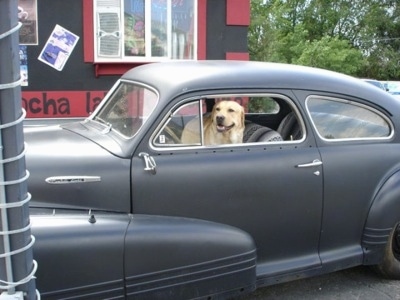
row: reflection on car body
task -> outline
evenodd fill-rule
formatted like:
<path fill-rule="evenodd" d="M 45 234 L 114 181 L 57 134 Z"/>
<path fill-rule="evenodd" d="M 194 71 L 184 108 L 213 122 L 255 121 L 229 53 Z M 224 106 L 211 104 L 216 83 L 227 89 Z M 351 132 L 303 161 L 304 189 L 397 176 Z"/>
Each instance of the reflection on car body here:
<path fill-rule="evenodd" d="M 400 218 L 400 138 L 396 131 L 400 126 L 400 105 L 388 93 L 358 79 L 329 71 L 290 65 L 255 62 L 223 61 L 181 61 L 149 64 L 134 68 L 122 76 L 93 114 L 87 120 L 56 126 L 26 127 L 25 138 L 29 146 L 27 166 L 31 174 L 30 180 L 32 233 L 37 237 L 33 255 L 38 262 L 37 285 L 44 298 L 114 298 L 155 299 L 232 298 L 252 291 L 258 287 L 361 265 L 372 265 L 384 276 L 400 279 L 399 223 Z M 232 144 L 206 145 L 202 131 L 203 119 L 219 100 L 237 101 L 245 110 L 245 128 L 242 142 Z M 182 143 L 182 132 L 190 120 L 196 120 L 198 137 L 195 142 Z M 53 184 L 45 182 L 50 178 L 100 178 L 100 180 Z"/>

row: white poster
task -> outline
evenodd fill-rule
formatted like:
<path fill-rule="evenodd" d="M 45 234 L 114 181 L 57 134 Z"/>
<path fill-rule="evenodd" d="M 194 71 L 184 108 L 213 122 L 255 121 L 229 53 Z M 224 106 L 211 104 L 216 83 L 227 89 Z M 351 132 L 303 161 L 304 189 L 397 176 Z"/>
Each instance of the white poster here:
<path fill-rule="evenodd" d="M 19 31 L 19 43 L 22 45 L 38 45 L 38 35 L 37 12 L 37 0 L 18 0 L 18 19 L 22 25 Z"/>
<path fill-rule="evenodd" d="M 38 58 L 42 62 L 49 65 L 59 71 L 61 71 L 65 65 L 67 61 L 79 39 L 79 36 L 76 35 L 64 28 L 59 25 L 56 25 L 52 33 L 47 41 Z"/>

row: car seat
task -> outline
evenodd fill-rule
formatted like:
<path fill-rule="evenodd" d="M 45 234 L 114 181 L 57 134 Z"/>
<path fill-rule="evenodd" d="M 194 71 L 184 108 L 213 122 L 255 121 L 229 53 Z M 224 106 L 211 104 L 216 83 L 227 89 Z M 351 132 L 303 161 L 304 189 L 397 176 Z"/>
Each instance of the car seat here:
<path fill-rule="evenodd" d="M 283 140 L 297 140 L 301 139 L 302 135 L 303 134 L 296 116 L 294 112 L 290 112 L 283 118 L 277 130 L 281 136 Z"/>
<path fill-rule="evenodd" d="M 243 137 L 243 142 L 245 143 L 260 142 L 266 142 L 281 141 L 283 140 L 280 134 L 276 131 L 268 127 L 262 126 L 258 124 L 248 121 L 245 122 L 245 127 Z"/>

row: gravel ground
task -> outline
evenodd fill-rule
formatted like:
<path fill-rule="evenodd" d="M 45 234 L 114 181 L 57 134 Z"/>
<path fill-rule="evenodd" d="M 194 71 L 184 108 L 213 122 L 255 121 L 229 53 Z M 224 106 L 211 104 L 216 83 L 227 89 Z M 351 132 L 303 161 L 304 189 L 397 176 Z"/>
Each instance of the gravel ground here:
<path fill-rule="evenodd" d="M 383 279 L 374 273 L 374 271 L 367 267 L 357 267 L 355 268 L 311 278 L 298 280 L 290 282 L 262 288 L 247 296 L 239 299 L 242 300 L 260 300 L 264 299 L 295 300 L 309 299 L 328 300 L 389 300 L 400 299 L 400 281 L 390 280 Z"/>

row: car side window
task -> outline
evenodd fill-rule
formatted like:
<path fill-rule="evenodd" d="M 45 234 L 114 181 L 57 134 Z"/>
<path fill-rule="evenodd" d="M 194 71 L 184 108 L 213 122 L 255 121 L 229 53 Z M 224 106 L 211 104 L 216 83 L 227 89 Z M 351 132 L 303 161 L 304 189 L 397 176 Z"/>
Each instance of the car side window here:
<path fill-rule="evenodd" d="M 201 102 L 198 100 L 193 102 L 188 103 L 181 106 L 172 113 L 165 124 L 162 128 L 159 134 L 157 134 L 153 142 L 156 146 L 160 147 L 173 146 L 178 146 L 183 145 L 181 138 L 184 129 L 190 121 L 192 125 L 192 130 L 198 132 L 193 141 L 195 145 L 201 145 L 201 134 L 200 136 L 201 121 L 200 117 L 202 109 L 200 108 Z"/>
<path fill-rule="evenodd" d="M 304 123 L 299 121 L 297 109 L 295 114 L 294 105 L 289 103 L 289 99 L 275 95 L 241 95 L 215 95 L 183 104 L 172 111 L 165 123 L 154 137 L 153 142 L 154 147 L 184 147 L 207 146 L 216 146 L 226 144 L 261 143 L 268 143 L 290 141 L 301 141 L 304 137 Z"/>
<path fill-rule="evenodd" d="M 392 133 L 392 126 L 388 118 L 374 108 L 355 102 L 335 98 L 312 96 L 307 99 L 306 105 L 313 124 L 318 134 L 322 139 L 331 141 L 347 139 L 353 140 L 356 139 L 370 139 L 389 138 Z"/>

